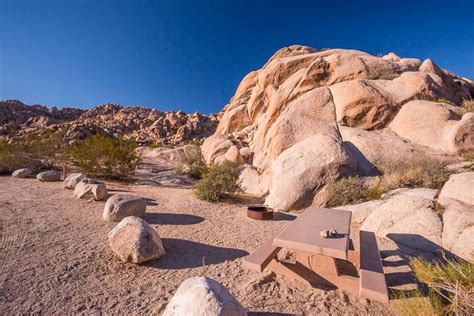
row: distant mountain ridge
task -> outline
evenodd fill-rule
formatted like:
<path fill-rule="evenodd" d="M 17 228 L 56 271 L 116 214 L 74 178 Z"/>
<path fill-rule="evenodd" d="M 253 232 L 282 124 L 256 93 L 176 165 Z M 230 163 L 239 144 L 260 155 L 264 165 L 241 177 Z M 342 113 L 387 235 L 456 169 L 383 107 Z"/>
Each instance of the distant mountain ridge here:
<path fill-rule="evenodd" d="M 121 105 L 109 103 L 97 106 L 89 110 L 84 110 L 72 108 L 66 108 L 58 109 L 54 107 L 49 109 L 41 105 L 27 105 L 17 100 L 0 101 L 0 136 L 10 138 L 21 137 L 29 133 L 38 133 L 45 129 L 62 132 L 65 141 L 81 140 L 91 135 L 98 133 L 114 137 L 119 135 L 143 144 L 176 144 L 186 141 L 203 138 L 213 134 L 217 126 L 217 116 L 212 114 L 208 116 L 199 113 L 187 114 L 182 111 L 163 112 L 145 107 L 125 107 Z"/>

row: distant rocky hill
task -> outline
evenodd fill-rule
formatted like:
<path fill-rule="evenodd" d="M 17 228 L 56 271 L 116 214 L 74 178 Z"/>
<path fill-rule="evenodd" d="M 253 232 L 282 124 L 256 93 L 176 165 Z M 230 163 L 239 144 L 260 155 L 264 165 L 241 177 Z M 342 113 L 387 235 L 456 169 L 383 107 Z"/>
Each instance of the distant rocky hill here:
<path fill-rule="evenodd" d="M 151 144 L 178 144 L 185 141 L 204 138 L 214 133 L 217 125 L 217 115 L 206 116 L 200 113 L 187 114 L 181 111 L 175 112 L 161 112 L 155 109 L 150 109 L 143 107 L 125 107 L 115 104 L 104 104 L 86 111 L 72 108 L 58 109 L 54 108 L 50 109 L 39 105 L 28 106 L 18 101 L 1 101 L 0 106 L 0 135 L 11 137 L 20 137 L 29 133 L 40 132 L 46 129 L 62 132 L 65 141 L 81 140 L 96 133 L 113 136 L 119 135 L 146 145 Z"/>
<path fill-rule="evenodd" d="M 340 177 L 351 175 L 369 175 L 374 169 L 373 164 L 378 161 L 418 159 L 426 156 L 435 159 L 448 159 L 474 153 L 474 113 L 464 113 L 460 107 L 464 100 L 474 97 L 474 85 L 472 81 L 442 69 L 429 59 L 424 61 L 414 58 L 402 58 L 393 53 L 379 58 L 358 50 L 332 49 L 320 51 L 304 46 L 292 46 L 278 50 L 261 69 L 251 72 L 244 77 L 230 101 L 220 113 L 220 122 L 214 135 L 206 139 L 202 147 L 203 155 L 208 163 L 218 163 L 224 160 L 232 160 L 244 166 L 241 178 L 244 190 L 248 193 L 265 196 L 269 206 L 286 210 L 303 208 L 309 205 L 321 206 L 320 195 L 327 184 Z"/>

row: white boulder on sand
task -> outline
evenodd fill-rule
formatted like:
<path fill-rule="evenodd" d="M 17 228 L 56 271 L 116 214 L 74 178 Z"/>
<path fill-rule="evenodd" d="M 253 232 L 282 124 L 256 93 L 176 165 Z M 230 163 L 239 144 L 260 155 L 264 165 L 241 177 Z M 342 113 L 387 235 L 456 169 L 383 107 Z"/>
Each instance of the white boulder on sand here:
<path fill-rule="evenodd" d="M 235 316 L 248 315 L 242 306 L 224 286 L 213 280 L 205 277 L 194 277 L 186 280 L 182 283 L 166 307 L 162 315 L 165 316 L 203 315 L 214 316 Z"/>
<path fill-rule="evenodd" d="M 61 173 L 58 171 L 44 171 L 46 172 L 42 172 L 37 175 L 37 179 L 41 181 L 48 182 L 59 181 L 61 178 Z"/>
<path fill-rule="evenodd" d="M 108 193 L 105 183 L 93 179 L 85 178 L 79 182 L 76 186 L 74 190 L 74 197 L 79 198 L 87 199 L 92 198 L 97 201 L 105 199 L 107 197 Z"/>
<path fill-rule="evenodd" d="M 78 183 L 82 180 L 86 178 L 86 176 L 82 173 L 72 173 L 64 180 L 63 184 L 64 188 L 70 189 L 74 189 Z"/>
<path fill-rule="evenodd" d="M 15 170 L 12 174 L 13 177 L 18 178 L 26 178 L 30 177 L 33 173 L 33 171 L 31 169 L 27 168 L 23 168 L 21 169 Z"/>
<path fill-rule="evenodd" d="M 151 260 L 157 259 L 166 253 L 159 235 L 148 223 L 139 217 L 130 216 L 124 218 L 113 230 L 109 232 L 108 237 L 111 249 L 122 261 L 139 264 Z"/>
<path fill-rule="evenodd" d="M 128 216 L 141 216 L 145 215 L 146 211 L 146 202 L 144 198 L 135 195 L 127 194 L 116 194 L 108 199 L 105 205 L 103 214 L 103 218 L 108 221 L 115 221 L 117 222 Z"/>

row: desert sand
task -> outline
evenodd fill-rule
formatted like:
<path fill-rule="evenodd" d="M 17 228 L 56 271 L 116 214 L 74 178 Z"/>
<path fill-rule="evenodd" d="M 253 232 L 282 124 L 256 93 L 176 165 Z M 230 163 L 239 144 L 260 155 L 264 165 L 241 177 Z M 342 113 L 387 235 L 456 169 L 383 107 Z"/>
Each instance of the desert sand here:
<path fill-rule="evenodd" d="M 116 224 L 101 220 L 104 203 L 74 199 L 71 190 L 63 189 L 61 182 L 41 183 L 34 179 L 17 179 L 10 177 L 0 177 L 1 255 L 1 314 L 24 313 L 71 313 L 160 314 L 182 281 L 192 276 L 206 276 L 216 280 L 228 288 L 249 312 L 275 312 L 295 314 L 340 313 L 391 313 L 390 307 L 340 292 L 327 284 L 313 288 L 280 277 L 246 271 L 241 268 L 242 259 L 296 217 L 282 212 L 273 221 L 256 221 L 245 218 L 245 208 L 235 203 L 208 203 L 196 199 L 188 187 L 168 187 L 107 182 L 111 193 L 131 192 L 148 198 L 148 214 L 145 218 L 160 234 L 167 252 L 165 257 L 141 266 L 121 263 L 115 256 L 108 245 L 107 234 Z M 406 287 L 407 267 L 390 245 L 381 242 L 389 287 L 396 288 L 400 284 Z"/>

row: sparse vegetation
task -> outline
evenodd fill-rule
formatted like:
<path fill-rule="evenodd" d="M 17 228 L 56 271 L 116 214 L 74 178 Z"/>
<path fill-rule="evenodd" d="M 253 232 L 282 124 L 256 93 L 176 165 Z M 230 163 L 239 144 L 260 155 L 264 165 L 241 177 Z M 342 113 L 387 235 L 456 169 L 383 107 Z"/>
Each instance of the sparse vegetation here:
<path fill-rule="evenodd" d="M 408 293 L 403 291 L 398 294 L 394 298 L 391 302 L 391 304 L 400 316 L 422 316 L 443 315 L 440 311 L 440 303 L 438 298 L 432 295 L 425 297 L 423 293 L 419 289 Z"/>
<path fill-rule="evenodd" d="M 444 98 L 441 98 L 437 99 L 437 102 L 440 103 L 450 104 L 452 103 L 448 100 Z"/>
<path fill-rule="evenodd" d="M 440 189 L 449 178 L 450 172 L 443 163 L 434 160 L 424 159 L 418 159 L 420 160 L 402 161 L 387 161 L 376 163 L 377 167 L 382 173 L 383 187 L 387 190 L 404 187 L 414 188 L 417 187 L 423 187 L 435 189 Z"/>
<path fill-rule="evenodd" d="M 199 199 L 215 202 L 225 199 L 228 195 L 236 192 L 240 190 L 240 184 L 238 180 L 240 172 L 236 164 L 228 161 L 226 161 L 219 165 L 211 166 L 201 179 L 194 186 L 194 192 Z"/>
<path fill-rule="evenodd" d="M 449 315 L 472 315 L 474 312 L 474 264 L 464 261 L 458 261 L 447 260 L 443 263 L 431 263 L 416 257 L 410 261 L 414 275 L 418 280 L 427 286 L 431 299 L 430 301 L 433 308 L 438 314 Z"/>
<path fill-rule="evenodd" d="M 326 204 L 327 207 L 332 207 L 362 202 L 380 198 L 384 191 L 384 190 L 379 179 L 376 184 L 372 185 L 367 184 L 362 178 L 356 177 L 349 177 L 337 181 L 328 185 L 327 191 L 328 195 L 328 200 Z"/>
<path fill-rule="evenodd" d="M 461 115 L 464 115 L 465 113 L 474 112 L 474 100 L 470 99 L 467 99 L 463 100 L 463 103 L 461 107 Z"/>
<path fill-rule="evenodd" d="M 107 178 L 122 179 L 126 178 L 132 175 L 139 161 L 139 156 L 136 151 L 136 143 L 120 138 L 113 139 L 97 134 L 87 138 L 83 142 L 72 147 L 69 152 L 73 164 L 80 168 L 90 176 Z"/>
<path fill-rule="evenodd" d="M 443 163 L 432 160 L 421 159 L 414 161 L 386 161 L 377 163 L 377 167 L 382 174 L 377 181 L 367 181 L 363 178 L 356 177 L 352 177 L 340 179 L 328 185 L 327 190 L 327 207 L 332 207 L 363 202 L 379 198 L 386 192 L 393 189 L 406 187 L 409 188 L 423 187 L 436 189 L 440 189 L 448 179 L 451 172 L 447 169 Z"/>

